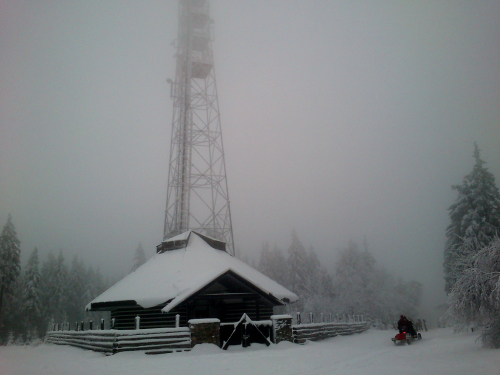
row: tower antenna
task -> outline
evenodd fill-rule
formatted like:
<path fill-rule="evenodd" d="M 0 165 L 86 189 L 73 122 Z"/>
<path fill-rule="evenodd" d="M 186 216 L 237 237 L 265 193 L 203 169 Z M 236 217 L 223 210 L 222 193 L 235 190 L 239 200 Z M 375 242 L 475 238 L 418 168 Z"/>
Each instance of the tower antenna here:
<path fill-rule="evenodd" d="M 212 46 L 211 21 L 209 14 L 209 4 L 207 0 L 179 0 L 179 18 L 176 60 L 176 73 L 175 80 L 167 80 L 171 86 L 171 97 L 173 101 L 173 113 L 164 234 L 164 240 L 188 230 L 194 230 L 214 238 L 224 241 L 228 252 L 234 256 L 234 244 L 224 152 Z"/>

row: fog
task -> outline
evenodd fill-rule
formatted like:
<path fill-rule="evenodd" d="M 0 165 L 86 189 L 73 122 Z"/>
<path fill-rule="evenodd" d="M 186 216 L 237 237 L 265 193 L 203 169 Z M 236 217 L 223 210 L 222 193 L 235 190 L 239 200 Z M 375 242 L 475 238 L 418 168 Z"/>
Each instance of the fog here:
<path fill-rule="evenodd" d="M 331 267 L 337 253 L 351 238 L 361 244 L 364 236 L 378 263 L 407 280 L 414 279 L 424 284 L 424 310 L 428 311 L 445 300 L 442 264 L 448 209 L 456 197 L 450 185 L 459 184 L 473 166 L 473 141 L 477 141 L 490 172 L 500 179 L 500 3 L 496 1 L 379 1 L 367 2 L 210 0 L 210 10 L 214 23 L 214 53 L 236 250 L 257 260 L 263 240 L 286 251 L 293 227 L 304 245 L 313 247 L 325 265 Z M 128 272 L 139 240 L 150 257 L 162 239 L 167 180 L 172 104 L 166 79 L 175 77 L 174 41 L 177 36 L 177 1 L 6 1 L 0 2 L 0 225 L 5 223 L 10 212 L 21 240 L 23 266 L 36 245 L 43 260 L 48 252 L 62 250 L 68 261 L 76 254 L 108 275 Z"/>

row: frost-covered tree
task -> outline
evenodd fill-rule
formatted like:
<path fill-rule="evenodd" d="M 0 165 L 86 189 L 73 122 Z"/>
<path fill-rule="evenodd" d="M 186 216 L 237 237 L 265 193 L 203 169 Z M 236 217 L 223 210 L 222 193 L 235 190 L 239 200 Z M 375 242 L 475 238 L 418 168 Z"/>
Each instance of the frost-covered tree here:
<path fill-rule="evenodd" d="M 269 249 L 269 244 L 268 242 L 264 242 L 263 241 L 261 250 L 257 269 L 262 273 L 271 278 L 273 278 L 272 271 L 273 265 L 273 261 L 271 252 Z"/>
<path fill-rule="evenodd" d="M 281 250 L 275 245 L 273 250 L 269 250 L 269 245 L 266 241 L 262 245 L 262 249 L 260 255 L 258 266 L 258 270 L 275 281 L 284 286 L 287 285 L 288 279 L 288 264 Z"/>
<path fill-rule="evenodd" d="M 26 328 L 28 335 L 28 340 L 37 335 L 32 333 L 38 331 L 41 316 L 40 277 L 39 266 L 38 249 L 35 247 L 28 260 L 25 272 L 23 293 L 22 300 L 22 309 L 26 324 Z"/>
<path fill-rule="evenodd" d="M 133 265 L 131 271 L 132 272 L 134 271 L 146 262 L 146 258 L 144 250 L 141 243 L 140 242 L 135 252 L 135 254 L 133 260 Z"/>
<path fill-rule="evenodd" d="M 483 325 L 485 328 L 482 339 L 485 346 L 500 348 L 500 316 L 498 312 L 500 311 L 500 237 L 496 236 L 489 244 L 478 251 L 473 257 L 470 267 L 464 270 L 461 276 L 454 285 L 450 294 L 451 309 L 455 317 L 467 324 L 473 323 Z"/>
<path fill-rule="evenodd" d="M 43 263 L 41 271 L 41 293 L 45 324 L 44 330 L 50 322 L 63 322 L 66 318 L 67 286 L 68 272 L 64 257 L 61 250 L 57 258 L 51 253 L 48 254 L 47 260 Z M 45 334 L 42 329 L 42 334 Z"/>
<path fill-rule="evenodd" d="M 313 248 L 311 246 L 307 252 L 293 229 L 292 234 L 292 242 L 288 250 L 288 258 L 286 263 L 286 267 L 279 270 L 282 278 L 287 281 L 284 285 L 299 296 L 299 300 L 295 305 L 289 307 L 295 310 L 300 310 L 317 313 L 331 310 L 331 304 L 333 296 L 333 290 L 331 278 L 327 271 L 321 264 Z M 276 252 L 276 259 L 278 260 L 280 256 Z"/>
<path fill-rule="evenodd" d="M 289 272 L 288 264 L 280 248 L 275 245 L 271 252 L 272 260 L 273 267 L 272 268 L 273 279 L 280 284 L 284 286 L 287 284 L 287 280 Z"/>
<path fill-rule="evenodd" d="M 53 303 L 56 310 L 55 316 L 56 320 L 61 322 L 66 319 L 66 305 L 67 301 L 68 281 L 68 271 L 62 251 L 61 249 L 57 259 L 55 272 L 53 276 L 54 278 L 54 286 Z"/>
<path fill-rule="evenodd" d="M 89 281 L 87 278 L 87 272 L 83 260 L 80 259 L 75 255 L 72 261 L 70 271 L 68 277 L 68 285 L 66 299 L 66 313 L 70 322 L 82 320 L 84 316 L 84 307 L 86 303 L 86 297 L 87 285 Z"/>
<path fill-rule="evenodd" d="M 105 285 L 101 274 L 99 268 L 94 271 L 93 267 L 89 265 L 87 272 L 86 280 L 87 278 L 85 297 L 85 305 L 87 304 L 96 297 L 102 293 L 105 289 Z"/>
<path fill-rule="evenodd" d="M 348 247 L 343 249 L 337 262 L 335 271 L 334 286 L 336 297 L 334 302 L 336 312 L 343 314 L 361 314 L 370 319 L 375 326 L 386 327 L 396 322 L 396 317 L 403 314 L 409 317 L 415 317 L 421 300 L 422 292 L 422 285 L 414 281 L 406 282 L 400 278 L 396 279 L 382 269 L 377 268 L 375 259 L 364 244 L 365 251 L 361 251 L 355 242 L 350 241 Z"/>
<path fill-rule="evenodd" d="M 484 165 L 485 163 L 480 157 L 480 150 L 475 142 L 473 155 L 475 162 L 472 172 L 465 176 L 462 185 L 455 185 L 451 187 L 459 193 L 455 202 L 449 207 L 449 215 L 451 222 L 446 231 L 447 239 L 444 252 L 444 259 L 445 287 L 446 292 L 450 292 L 457 279 L 461 277 L 462 272 L 470 266 L 470 260 L 479 249 L 488 245 L 500 228 L 500 194 L 495 182 L 495 178 Z"/>
<path fill-rule="evenodd" d="M 301 292 L 302 303 L 304 307 L 304 311 L 319 313 L 324 312 L 332 312 L 334 294 L 331 276 L 324 267 L 322 267 L 317 255 L 312 247 L 310 247 L 307 254 L 308 259 L 307 266 L 308 270 L 306 280 Z"/>
<path fill-rule="evenodd" d="M 292 242 L 288 250 L 288 258 L 287 260 L 289 272 L 288 279 L 288 285 L 294 293 L 302 294 L 308 278 L 308 272 L 310 268 L 308 264 L 309 260 L 308 255 L 304 247 L 298 237 L 295 230 L 292 230 Z"/>
<path fill-rule="evenodd" d="M 336 304 L 342 313 L 351 314 L 363 314 L 367 316 L 373 316 L 372 308 L 375 298 L 374 271 L 375 258 L 368 252 L 360 251 L 358 245 L 352 240 L 348 243 L 348 247 L 343 249 L 337 262 L 335 272 L 335 288 L 337 295 Z"/>
<path fill-rule="evenodd" d="M 85 301 L 84 306 L 82 306 L 82 311 L 85 306 L 95 298 L 105 291 L 106 287 L 99 269 L 98 267 L 94 272 L 93 266 L 89 266 L 88 269 L 86 279 L 87 277 L 86 289 L 84 301 Z M 85 313 L 86 319 L 91 320 L 98 323 L 102 318 L 109 322 L 109 312 L 97 312 L 94 311 Z"/>
<path fill-rule="evenodd" d="M 23 275 L 21 273 L 12 285 L 13 294 L 4 300 L 4 316 L 3 327 L 0 331 L 0 335 L 3 341 L 5 341 L 5 335 L 8 330 L 12 332 L 17 343 L 24 341 L 24 336 L 25 330 L 24 317 L 20 313 L 22 310 L 22 297 L 25 284 Z"/>
<path fill-rule="evenodd" d="M 20 240 L 18 239 L 15 227 L 12 221 L 12 216 L 10 213 L 0 236 L 0 325 L 2 318 L 2 309 L 5 297 L 12 296 L 14 285 L 20 273 L 21 268 L 20 261 Z"/>

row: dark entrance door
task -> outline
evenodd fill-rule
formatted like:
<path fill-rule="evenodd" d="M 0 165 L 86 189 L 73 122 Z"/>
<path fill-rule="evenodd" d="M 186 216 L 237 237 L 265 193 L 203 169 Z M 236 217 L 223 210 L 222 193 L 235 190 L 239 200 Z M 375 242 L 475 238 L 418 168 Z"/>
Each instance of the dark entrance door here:
<path fill-rule="evenodd" d="M 270 323 L 254 322 L 244 313 L 239 321 L 234 323 L 221 323 L 220 328 L 221 347 L 225 350 L 227 349 L 229 345 L 240 345 L 247 348 L 252 343 L 260 343 L 269 346 L 271 343 L 271 336 L 272 328 Z"/>

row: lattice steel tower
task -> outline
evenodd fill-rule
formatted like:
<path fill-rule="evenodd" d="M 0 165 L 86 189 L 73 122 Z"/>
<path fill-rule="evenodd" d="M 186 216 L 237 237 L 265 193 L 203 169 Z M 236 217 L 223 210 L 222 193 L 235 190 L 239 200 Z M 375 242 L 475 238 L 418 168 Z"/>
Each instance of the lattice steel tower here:
<path fill-rule="evenodd" d="M 179 0 L 179 15 L 178 38 L 176 42 L 177 58 L 175 81 L 167 80 L 171 85 L 171 96 L 173 100 L 173 114 L 166 209 L 164 229 L 164 240 L 190 229 L 198 231 L 226 242 L 228 252 L 234 255 L 234 245 L 224 153 L 212 47 L 212 29 L 209 14 L 209 3 L 205 0 Z"/>

